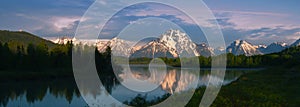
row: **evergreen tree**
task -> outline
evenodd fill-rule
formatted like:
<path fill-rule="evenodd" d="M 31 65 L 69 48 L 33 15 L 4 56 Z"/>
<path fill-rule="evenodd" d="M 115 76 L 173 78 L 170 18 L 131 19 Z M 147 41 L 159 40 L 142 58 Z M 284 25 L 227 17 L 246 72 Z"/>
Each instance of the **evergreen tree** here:
<path fill-rule="evenodd" d="M 38 69 L 42 69 L 44 67 L 48 67 L 48 62 L 47 64 L 48 60 L 48 54 L 49 56 L 48 51 L 48 46 L 43 42 L 39 44 L 36 46 L 36 55 L 35 55 L 37 63 L 36 64 L 38 68 Z"/>
<path fill-rule="evenodd" d="M 0 59 L 3 61 L 0 61 L 0 69 L 4 69 L 3 65 L 4 61 L 3 58 L 4 60 L 3 53 L 4 52 L 3 49 L 2 42 L 0 40 Z"/>
<path fill-rule="evenodd" d="M 17 46 L 17 52 L 15 64 L 15 67 L 21 67 L 23 59 L 23 54 L 20 46 Z"/>
<path fill-rule="evenodd" d="M 35 47 L 31 42 L 27 47 L 27 55 L 26 62 L 27 68 L 28 68 L 32 69 L 36 67 L 35 64 L 37 63 L 36 60 L 36 51 Z"/>
<path fill-rule="evenodd" d="M 11 68 L 13 63 L 13 59 L 12 61 L 13 56 L 11 55 L 13 55 L 9 48 L 8 43 L 5 43 L 2 50 L 3 51 L 2 55 L 3 61 L 2 59 L 3 63 L 2 62 L 3 66 L 4 69 Z"/>

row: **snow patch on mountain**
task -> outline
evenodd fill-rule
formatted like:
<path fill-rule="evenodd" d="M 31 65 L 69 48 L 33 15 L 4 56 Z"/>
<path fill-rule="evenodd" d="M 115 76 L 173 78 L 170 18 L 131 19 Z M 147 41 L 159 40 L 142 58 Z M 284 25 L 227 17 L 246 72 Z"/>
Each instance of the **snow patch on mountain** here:
<path fill-rule="evenodd" d="M 146 41 L 139 42 L 133 46 L 133 42 L 117 38 L 112 38 L 111 40 L 105 39 L 80 39 L 64 37 L 60 38 L 56 38 L 48 39 L 53 42 L 59 44 L 66 44 L 71 41 L 75 45 L 81 45 L 96 46 L 100 52 L 104 52 L 108 46 L 112 48 L 112 53 L 114 56 L 135 57 L 182 57 L 203 56 L 207 57 L 209 56 L 213 56 L 226 53 L 226 52 L 231 53 L 235 55 L 244 55 L 248 56 L 264 54 L 268 54 L 272 53 L 279 52 L 289 47 L 287 43 L 281 42 L 275 42 L 269 45 L 254 45 L 244 40 L 236 40 L 229 45 L 226 49 L 223 47 L 216 48 L 214 49 L 210 47 L 205 43 L 197 44 L 192 41 L 187 34 L 182 32 L 179 30 L 169 30 L 158 38 L 152 38 Z M 299 39 L 289 46 L 300 46 L 300 39 Z"/>
<path fill-rule="evenodd" d="M 185 57 L 197 56 L 201 55 L 197 52 L 197 45 L 191 40 L 187 34 L 182 32 L 179 30 L 170 30 L 165 33 L 166 34 L 161 35 L 159 42 L 165 45 L 166 45 L 169 50 L 176 50 L 177 54 Z"/>
<path fill-rule="evenodd" d="M 57 39 L 51 38 L 45 38 L 47 39 L 53 42 L 53 43 L 60 44 L 67 44 L 68 42 L 71 43 L 71 42 L 75 45 L 82 45 L 95 46 L 98 42 L 100 40 L 94 39 L 79 39 L 67 37 L 62 37 L 60 38 L 55 38 Z"/>
<path fill-rule="evenodd" d="M 160 38 L 158 38 L 148 43 L 143 46 L 134 46 L 132 50 L 133 53 L 132 53 L 131 57 L 152 57 L 150 58 L 159 57 L 188 57 L 199 56 L 200 54 L 201 53 L 197 51 L 200 50 L 207 51 L 206 54 L 207 55 L 212 54 L 209 49 L 211 48 L 205 47 L 208 45 L 202 46 L 204 47 L 199 47 L 189 38 L 187 34 L 182 32 L 179 30 L 168 30 L 168 31 L 160 36 Z"/>
<path fill-rule="evenodd" d="M 196 48 L 198 53 L 202 56 L 209 57 L 210 56 L 214 56 L 215 55 L 214 50 L 214 49 L 210 47 L 205 43 L 200 43 L 202 44 L 197 44 L 197 48 Z"/>
<path fill-rule="evenodd" d="M 158 40 L 154 40 L 148 43 L 148 44 L 143 46 L 138 50 L 136 50 L 136 51 L 132 53 L 130 57 L 132 58 L 145 57 L 152 58 L 163 57 L 167 57 L 171 58 L 174 57 L 178 57 L 178 55 L 175 50 L 176 49 L 171 49 L 170 51 L 169 47 L 164 44 L 160 43 Z"/>
<path fill-rule="evenodd" d="M 257 49 L 259 47 L 254 45 L 253 45 L 248 42 L 244 40 L 235 40 L 234 42 L 230 44 L 227 48 L 227 52 L 231 53 L 235 55 L 244 55 L 249 56 L 262 54 L 264 54 Z"/>
<path fill-rule="evenodd" d="M 50 39 L 50 41 L 52 41 L 53 43 L 60 44 L 68 44 L 66 43 L 76 41 L 76 38 L 60 37 L 62 38 Z"/>
<path fill-rule="evenodd" d="M 287 43 L 281 42 L 275 42 L 271 44 L 266 47 L 259 47 L 259 49 L 262 53 L 267 54 L 278 52 L 279 52 L 287 48 L 288 47 Z"/>
<path fill-rule="evenodd" d="M 214 54 L 216 55 L 225 54 L 226 52 L 226 48 L 224 47 L 218 47 L 214 49 Z"/>
<path fill-rule="evenodd" d="M 106 48 L 109 46 L 111 48 L 112 52 L 113 55 L 116 56 L 122 56 L 126 57 L 130 55 L 131 51 L 130 53 L 131 49 L 131 42 L 123 40 L 124 39 L 114 38 L 109 41 L 105 42 L 98 42 L 97 45 L 99 52 L 105 52 Z"/>

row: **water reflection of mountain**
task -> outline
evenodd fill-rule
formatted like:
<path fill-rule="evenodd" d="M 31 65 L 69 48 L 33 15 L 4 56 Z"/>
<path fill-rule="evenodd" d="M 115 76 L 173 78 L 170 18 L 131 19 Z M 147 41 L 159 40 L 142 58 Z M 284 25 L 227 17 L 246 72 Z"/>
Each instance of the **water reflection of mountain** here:
<path fill-rule="evenodd" d="M 198 73 L 200 72 L 195 69 L 182 69 L 178 68 L 168 67 L 166 75 L 163 75 L 163 71 L 152 69 L 151 74 L 150 73 L 147 66 L 134 66 L 136 67 L 131 67 L 131 69 L 124 67 L 123 68 L 123 72 L 124 73 L 119 76 L 124 80 L 132 75 L 136 78 L 144 80 L 146 79 L 152 83 L 156 84 L 160 84 L 160 88 L 172 94 L 175 92 L 179 93 L 183 91 L 187 91 L 191 89 L 196 86 L 198 87 L 202 87 L 207 86 L 208 82 L 210 78 L 215 81 L 222 81 L 223 79 L 218 77 L 217 75 L 211 75 L 209 70 L 201 70 L 200 74 Z M 245 72 L 237 71 L 227 71 L 223 83 L 223 85 L 230 83 L 235 80 Z"/>
<path fill-rule="evenodd" d="M 173 93 L 180 93 L 184 91 L 193 89 L 195 86 L 199 87 L 207 85 L 208 80 L 211 76 L 214 79 L 220 79 L 216 76 L 212 76 L 209 71 L 201 71 L 199 78 L 196 72 L 200 72 L 192 69 L 182 69 L 182 73 L 179 68 L 168 68 L 166 75 L 161 75 L 164 73 L 159 70 L 152 69 L 151 73 L 149 72 L 147 67 L 132 67 L 130 72 L 134 75 L 132 76 L 144 80 L 148 80 L 152 83 L 161 85 L 153 91 L 145 92 L 138 92 L 128 89 L 119 83 L 125 81 L 129 74 L 126 74 L 126 68 L 123 69 L 123 74 L 119 74 L 121 81 L 117 81 L 116 77 L 111 75 L 106 74 L 101 77 L 104 87 L 96 86 L 93 88 L 85 89 L 81 89 L 82 93 L 80 94 L 77 88 L 77 86 L 73 78 L 68 78 L 49 80 L 29 81 L 21 81 L 1 82 L 0 95 L 0 106 L 38 106 L 39 104 L 43 104 L 56 103 L 52 106 L 68 106 L 77 105 L 87 106 L 81 95 L 88 96 L 89 100 L 94 100 L 95 102 L 99 102 L 98 98 L 99 99 L 107 99 L 109 95 L 113 96 L 117 100 L 114 102 L 109 102 L 116 105 L 120 102 L 130 101 L 138 96 L 147 96 L 144 98 L 148 101 L 155 99 L 158 97 L 166 97 Z M 223 84 L 225 85 L 237 79 L 244 72 L 237 70 L 235 71 L 226 71 L 226 75 Z M 90 84 L 84 81 L 79 81 L 77 84 L 84 86 Z M 180 81 L 180 79 L 184 79 Z"/>
<path fill-rule="evenodd" d="M 223 81 L 223 85 L 226 85 L 234 81 L 244 73 L 243 71 L 237 70 L 232 70 L 226 71 L 226 75 L 224 79 L 210 73 L 210 70 L 201 70 L 200 72 L 196 69 L 191 68 L 189 69 L 183 69 L 171 67 L 168 67 L 166 75 L 162 75 L 164 71 L 152 69 L 152 71 L 148 70 L 148 66 L 143 66 L 140 65 L 136 66 L 130 67 L 132 68 L 123 67 L 123 74 L 120 75 L 121 78 L 126 81 L 126 79 L 130 77 L 130 75 L 133 75 L 133 77 L 143 80 L 147 80 L 155 84 L 160 84 L 160 86 L 156 89 L 147 93 L 137 93 L 124 91 L 124 87 L 122 86 L 117 86 L 117 88 L 112 92 L 118 97 L 117 95 L 123 95 L 120 93 L 130 93 L 128 94 L 124 94 L 124 96 L 132 96 L 130 97 L 123 97 L 118 100 L 122 101 L 133 106 L 140 102 L 141 101 L 148 101 L 147 104 L 151 105 L 155 104 L 158 102 L 163 101 L 163 99 L 168 98 L 169 95 L 174 93 L 181 94 L 195 89 L 199 87 L 204 87 L 208 85 L 208 81 L 211 80 L 213 81 L 209 83 L 211 83 L 216 85 Z M 132 101 L 128 100 L 132 98 Z M 128 99 L 125 102 L 124 99 Z M 163 81 L 159 81 L 163 79 Z M 118 91 L 123 90 L 120 92 Z"/>

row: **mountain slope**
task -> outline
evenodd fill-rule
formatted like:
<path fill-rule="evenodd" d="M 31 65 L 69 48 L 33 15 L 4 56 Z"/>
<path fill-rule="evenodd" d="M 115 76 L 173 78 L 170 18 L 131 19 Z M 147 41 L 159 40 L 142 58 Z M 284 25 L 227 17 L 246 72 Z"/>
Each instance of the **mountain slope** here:
<path fill-rule="evenodd" d="M 275 42 L 269 45 L 265 48 L 263 47 L 259 48 L 259 49 L 263 54 L 267 54 L 279 52 L 287 48 L 289 46 L 285 43 L 281 42 Z"/>
<path fill-rule="evenodd" d="M 226 49 L 223 47 L 218 47 L 216 48 L 215 48 L 213 52 L 214 52 L 215 55 L 218 55 L 226 53 Z"/>
<path fill-rule="evenodd" d="M 195 43 L 190 39 L 186 33 L 180 32 L 180 30 L 170 30 L 165 33 L 166 34 L 161 35 L 159 42 L 166 45 L 167 46 L 169 50 L 175 49 L 178 55 L 189 56 L 198 56 L 200 55 L 196 50 L 197 47 Z"/>
<path fill-rule="evenodd" d="M 207 51 L 208 48 L 206 47 L 199 47 L 190 39 L 186 33 L 181 32 L 178 30 L 168 30 L 168 31 L 160 36 L 160 38 L 158 38 L 141 47 L 134 47 L 134 50 L 131 56 L 132 57 L 151 57 L 149 58 L 158 57 L 185 57 L 200 56 L 199 52 L 198 51 L 202 50 Z M 207 54 L 211 54 L 208 52 L 204 53 Z"/>
<path fill-rule="evenodd" d="M 54 43 L 50 41 L 39 37 L 35 35 L 31 34 L 27 32 L 21 31 L 23 32 L 15 31 L 4 31 L 0 30 L 0 41 L 3 43 L 13 41 L 17 41 L 23 44 L 27 44 L 31 43 L 35 44 L 39 43 L 44 42 L 49 46 L 53 46 L 55 45 Z"/>
<path fill-rule="evenodd" d="M 300 37 L 298 40 L 294 42 L 291 46 L 300 46 Z"/>
<path fill-rule="evenodd" d="M 202 56 L 209 57 L 210 56 L 214 56 L 215 55 L 214 50 L 215 49 L 210 48 L 207 44 L 203 43 L 201 44 L 197 44 L 197 48 L 196 48 L 198 53 Z"/>
<path fill-rule="evenodd" d="M 258 47 L 251 44 L 246 41 L 242 40 L 238 40 L 234 41 L 234 42 L 230 44 L 231 45 L 227 47 L 227 52 L 231 53 L 235 55 L 244 55 L 249 56 L 263 54 L 257 49 Z"/>
<path fill-rule="evenodd" d="M 131 48 L 129 44 L 130 44 L 129 41 L 126 41 L 118 38 L 114 38 L 108 41 L 105 41 L 97 43 L 97 45 L 99 52 L 105 52 L 106 48 L 109 46 L 111 48 L 112 52 L 113 55 L 116 56 L 123 56 L 125 57 L 130 55 Z"/>
<path fill-rule="evenodd" d="M 167 57 L 171 58 L 174 57 L 178 57 L 178 54 L 174 51 L 176 50 L 169 50 L 169 47 L 165 46 L 167 45 L 161 44 L 158 40 L 154 40 L 148 43 L 148 44 L 143 46 L 138 50 L 137 50 L 133 53 L 132 53 L 130 57 L 133 58 L 145 57 L 152 58 L 163 57 Z"/>
<path fill-rule="evenodd" d="M 244 40 L 236 40 L 227 47 L 226 49 L 221 47 L 214 49 L 210 47 L 205 43 L 199 44 L 194 43 L 189 37 L 186 33 L 184 33 L 179 30 L 168 30 L 158 38 L 153 38 L 145 43 L 145 41 L 140 44 L 134 46 L 128 45 L 132 42 L 116 38 L 104 43 L 100 42 L 97 45 L 98 49 L 102 52 L 106 49 L 107 45 L 111 47 L 115 56 L 121 56 L 142 57 L 151 57 L 149 58 L 158 57 L 182 57 L 201 56 L 205 56 L 205 57 L 217 55 L 227 52 L 236 55 L 244 55 L 248 56 L 257 55 L 267 54 L 279 52 L 287 48 L 289 46 L 285 43 L 281 42 L 277 42 L 273 43 L 268 46 L 264 45 L 254 45 Z M 294 43 L 295 45 L 300 44 L 300 39 Z"/>

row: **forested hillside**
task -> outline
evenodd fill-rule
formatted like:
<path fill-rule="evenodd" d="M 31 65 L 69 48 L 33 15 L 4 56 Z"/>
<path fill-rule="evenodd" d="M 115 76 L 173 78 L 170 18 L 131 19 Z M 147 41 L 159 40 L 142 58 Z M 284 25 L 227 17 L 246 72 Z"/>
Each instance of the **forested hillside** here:
<path fill-rule="evenodd" d="M 16 51 L 17 46 L 22 46 L 22 45 L 26 48 L 30 43 L 36 45 L 41 44 L 39 43 L 43 43 L 45 44 L 50 48 L 55 47 L 53 46 L 57 45 L 52 42 L 39 37 L 30 33 L 23 31 L 12 31 L 0 30 L 0 42 L 4 43 L 8 43 L 9 47 L 15 51 Z"/>

